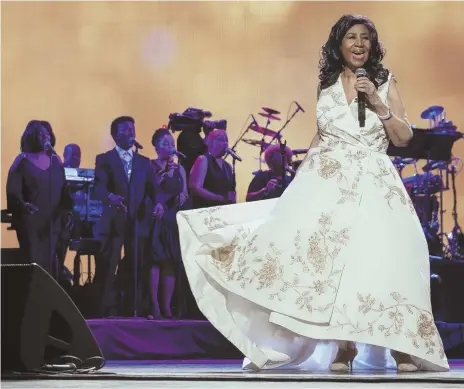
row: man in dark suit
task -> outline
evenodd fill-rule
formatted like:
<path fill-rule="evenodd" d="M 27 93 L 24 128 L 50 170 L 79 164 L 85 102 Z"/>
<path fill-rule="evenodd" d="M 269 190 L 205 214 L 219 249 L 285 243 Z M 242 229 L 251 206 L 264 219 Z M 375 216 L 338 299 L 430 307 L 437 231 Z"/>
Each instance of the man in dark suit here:
<path fill-rule="evenodd" d="M 100 306 L 100 312 L 102 316 L 112 316 L 117 314 L 117 299 L 118 285 L 115 273 L 120 263 L 122 247 L 124 247 L 125 257 L 130 264 L 129 268 L 133 271 L 134 257 L 134 243 L 137 242 L 138 262 L 137 270 L 141 281 L 142 270 L 143 250 L 149 233 L 151 216 L 161 217 L 163 213 L 163 206 L 157 202 L 156 197 L 157 192 L 153 170 L 149 159 L 133 151 L 135 139 L 135 123 L 133 117 L 123 116 L 115 119 L 111 125 L 111 134 L 116 144 L 115 148 L 96 157 L 95 170 L 95 196 L 103 201 L 104 207 L 103 215 L 96 227 L 96 233 L 101 241 L 102 252 L 97 264 L 95 282 L 98 286 L 102 300 Z M 131 308 L 136 310 L 140 308 L 140 299 L 136 302 L 137 307 L 130 306 L 134 291 L 133 276 L 128 274 L 125 266 L 123 279 L 129 281 L 124 287 L 125 301 L 130 303 L 124 310 L 126 314 Z M 138 294 L 141 298 L 140 288 L 142 284 L 139 280 Z"/>

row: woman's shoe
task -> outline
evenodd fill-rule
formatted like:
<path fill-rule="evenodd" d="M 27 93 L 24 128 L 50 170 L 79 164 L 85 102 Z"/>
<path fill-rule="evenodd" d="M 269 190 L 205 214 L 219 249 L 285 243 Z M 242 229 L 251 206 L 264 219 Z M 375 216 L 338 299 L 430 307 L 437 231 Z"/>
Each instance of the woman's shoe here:
<path fill-rule="evenodd" d="M 147 316 L 147 320 L 158 320 L 156 321 L 162 320 L 164 319 L 162 315 L 160 314 L 162 313 L 152 313 Z"/>
<path fill-rule="evenodd" d="M 393 350 L 391 350 L 391 356 L 395 359 L 397 366 L 398 373 L 399 372 L 413 372 L 418 371 L 418 367 L 414 364 L 410 355 Z"/>
<path fill-rule="evenodd" d="M 346 342 L 346 348 L 341 348 L 339 347 L 337 355 L 334 360 L 330 366 L 330 370 L 334 372 L 345 372 L 352 371 L 353 361 L 357 355 L 358 351 L 354 343 L 352 342 Z"/>

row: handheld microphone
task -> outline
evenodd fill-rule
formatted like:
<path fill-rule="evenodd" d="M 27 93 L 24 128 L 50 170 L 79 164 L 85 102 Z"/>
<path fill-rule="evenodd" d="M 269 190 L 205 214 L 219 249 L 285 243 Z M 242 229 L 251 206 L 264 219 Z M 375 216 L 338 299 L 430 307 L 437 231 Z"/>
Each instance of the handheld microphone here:
<path fill-rule="evenodd" d="M 185 154 L 181 153 L 181 152 L 176 150 L 174 153 L 174 154 L 183 159 L 186 159 L 187 158 Z"/>
<path fill-rule="evenodd" d="M 229 148 L 226 149 L 226 154 L 230 155 L 233 158 L 241 162 L 242 162 L 242 161 L 241 157 L 232 150 Z"/>
<path fill-rule="evenodd" d="M 132 136 L 129 140 L 132 144 L 134 146 L 138 149 L 143 149 L 144 147 L 133 137 Z"/>
<path fill-rule="evenodd" d="M 366 99 L 365 94 L 364 92 L 359 92 L 358 90 L 358 116 L 359 126 L 361 127 L 365 127 L 366 103 Z M 367 77 L 367 73 L 365 69 L 361 68 L 357 68 L 359 69 L 356 69 L 355 74 L 357 78 L 363 77 Z"/>
<path fill-rule="evenodd" d="M 44 143 L 43 147 L 47 154 L 52 155 L 52 154 L 56 154 L 56 152 L 50 142 L 44 142 Z"/>
<path fill-rule="evenodd" d="M 301 110 L 304 114 L 305 112 L 305 111 L 297 101 L 294 101 L 294 102 L 300 111 Z"/>

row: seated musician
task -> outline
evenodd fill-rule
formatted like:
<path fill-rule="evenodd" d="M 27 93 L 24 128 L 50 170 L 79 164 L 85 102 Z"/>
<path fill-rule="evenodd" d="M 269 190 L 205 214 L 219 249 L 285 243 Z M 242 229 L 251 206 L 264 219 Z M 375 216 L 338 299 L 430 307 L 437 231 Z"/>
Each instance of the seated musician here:
<path fill-rule="evenodd" d="M 290 183 L 293 177 L 286 175 L 286 169 L 290 165 L 293 156 L 292 151 L 289 147 L 285 147 L 285 154 L 283 159 L 281 150 L 279 145 L 270 145 L 265 152 L 265 160 L 269 170 L 262 171 L 258 171 L 249 186 L 246 198 L 246 202 L 276 198 L 280 197 L 286 188 Z"/>
<path fill-rule="evenodd" d="M 76 144 L 72 143 L 71 144 L 67 144 L 64 149 L 63 158 L 63 163 L 64 167 L 69 168 L 78 168 L 80 167 L 81 159 L 81 151 L 80 147 Z"/>
<path fill-rule="evenodd" d="M 70 240 L 77 237 L 82 238 L 92 234 L 85 230 L 90 226 L 81 223 L 81 214 L 75 207 L 87 202 L 86 187 L 80 185 L 77 187 L 68 181 L 69 192 L 73 201 L 73 225 L 71 229 L 63 228 L 57 247 L 57 253 L 63 272 L 61 282 L 62 287 L 68 286 L 70 275 L 64 264 Z M 81 160 L 81 148 L 76 144 L 72 143 L 67 145 L 64 147 L 63 158 L 63 168 L 79 169 Z M 63 219 L 63 223 L 67 223 L 67 219 Z"/>

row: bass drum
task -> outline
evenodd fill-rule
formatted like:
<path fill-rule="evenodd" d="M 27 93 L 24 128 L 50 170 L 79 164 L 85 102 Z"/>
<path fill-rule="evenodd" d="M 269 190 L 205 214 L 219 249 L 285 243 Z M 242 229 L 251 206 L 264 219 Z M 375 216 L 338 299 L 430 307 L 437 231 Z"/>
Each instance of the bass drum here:
<path fill-rule="evenodd" d="M 423 226 L 424 225 L 431 225 L 438 218 L 439 206 L 439 202 L 436 195 L 431 195 L 427 196 L 418 194 L 411 193 L 410 196 L 417 214 Z"/>
<path fill-rule="evenodd" d="M 439 202 L 436 195 L 431 195 L 427 196 L 421 195 L 412 195 L 411 198 L 417 214 L 421 222 L 422 226 L 427 242 L 430 255 L 441 256 L 442 254 L 442 246 L 439 235 Z"/>

